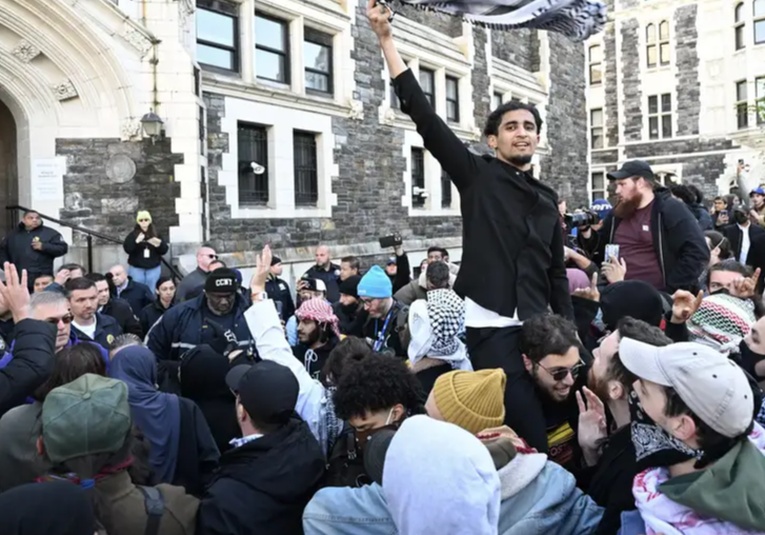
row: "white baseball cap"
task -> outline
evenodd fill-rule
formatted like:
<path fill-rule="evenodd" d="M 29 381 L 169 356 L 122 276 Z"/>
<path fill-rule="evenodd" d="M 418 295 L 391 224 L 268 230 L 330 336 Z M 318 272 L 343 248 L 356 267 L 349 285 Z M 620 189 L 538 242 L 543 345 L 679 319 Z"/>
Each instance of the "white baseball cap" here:
<path fill-rule="evenodd" d="M 724 355 L 710 347 L 697 343 L 687 342 L 658 347 L 627 338 L 621 338 L 618 353 L 625 367 L 639 378 L 667 387 L 673 388 L 689 409 L 714 430 L 726 437 L 735 438 L 746 432 L 754 419 L 754 395 L 747 377 L 743 370 Z"/>

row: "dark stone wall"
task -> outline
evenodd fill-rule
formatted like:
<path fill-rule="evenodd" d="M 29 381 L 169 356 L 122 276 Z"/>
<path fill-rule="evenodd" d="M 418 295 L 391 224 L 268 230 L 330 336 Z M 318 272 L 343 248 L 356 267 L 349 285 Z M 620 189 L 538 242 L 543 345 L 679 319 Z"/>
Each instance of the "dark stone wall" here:
<path fill-rule="evenodd" d="M 408 5 L 396 3 L 395 9 L 396 13 L 396 17 L 402 16 L 408 19 L 421 24 L 438 31 L 451 37 L 459 37 L 462 33 L 462 21 L 460 18 L 451 16 L 438 12 L 434 12 Z M 366 10 L 364 6 L 362 17 L 366 21 Z"/>
<path fill-rule="evenodd" d="M 624 116 L 624 133 L 625 141 L 640 141 L 642 136 L 643 118 L 643 110 L 644 106 L 640 80 L 641 67 L 638 53 L 639 39 L 638 34 L 639 28 L 637 19 L 630 19 L 622 22 L 621 29 L 621 45 L 620 58 L 622 62 L 622 81 Z"/>
<path fill-rule="evenodd" d="M 359 5 L 353 53 L 357 96 L 364 106 L 364 120 L 333 118 L 332 129 L 338 141 L 333 154 L 339 166 L 339 176 L 333 179 L 332 190 L 337 196 L 337 205 L 332 208 L 332 218 L 298 219 L 232 219 L 225 198 L 225 189 L 217 183 L 223 155 L 232 141 L 221 130 L 221 119 L 226 113 L 224 96 L 205 92 L 209 165 L 211 238 L 218 251 L 250 251 L 268 240 L 276 249 L 310 247 L 320 242 L 340 245 L 373 242 L 379 237 L 397 231 L 405 238 L 438 243 L 439 238 L 460 238 L 462 229 L 460 217 L 409 216 L 401 201 L 404 190 L 403 174 L 406 168 L 406 161 L 401 150 L 405 136 L 401 128 L 378 123 L 378 109 L 385 96 L 385 80 L 374 74 L 382 71 L 383 59 L 363 11 Z M 552 87 L 546 120 L 551 151 L 542 161 L 542 179 L 577 192 L 583 192 L 587 177 L 586 114 L 584 98 L 584 56 L 581 44 L 552 36 Z M 475 63 L 472 74 L 476 126 L 482 127 L 489 112 L 490 101 L 487 89 L 489 84 L 485 46 L 488 32 L 475 27 Z M 514 62 L 528 69 L 537 70 L 539 65 L 538 39 L 535 32 L 514 31 L 510 32 L 492 32 L 492 45 L 508 42 L 499 48 L 500 57 L 511 58 L 508 51 L 523 52 Z M 397 16 L 406 16 L 451 36 L 461 35 L 461 21 L 413 9 L 402 9 Z M 529 50 L 532 41 L 536 50 Z"/>
<path fill-rule="evenodd" d="M 698 135 L 699 131 L 700 97 L 699 66 L 699 59 L 697 51 L 698 39 L 698 33 L 696 27 L 696 19 L 698 8 L 696 4 L 679 7 L 674 14 L 674 41 L 675 45 L 677 74 L 676 97 L 678 114 L 676 136 Z"/>
<path fill-rule="evenodd" d="M 543 158 L 541 177 L 543 181 L 548 182 L 563 196 L 579 204 L 587 201 L 586 185 L 589 173 L 586 158 L 588 143 L 586 134 L 587 126 L 587 116 L 585 96 L 585 79 L 583 75 L 585 68 L 584 47 L 579 43 L 575 43 L 558 34 L 548 33 L 552 76 L 546 119 L 547 136 L 550 148 L 550 154 Z"/>
<path fill-rule="evenodd" d="M 108 138 L 104 139 L 56 139 L 56 154 L 67 158 L 67 173 L 64 177 L 65 206 L 60 212 L 61 220 L 97 231 L 108 236 L 122 239 L 135 227 L 136 210 L 147 210 L 151 212 L 154 224 L 160 234 L 167 239 L 169 235 L 169 227 L 178 225 L 178 217 L 175 212 L 175 199 L 180 196 L 180 184 L 174 181 L 174 165 L 183 163 L 183 155 L 171 153 L 171 139 L 158 139 L 154 145 L 148 140 L 128 142 Z M 136 171 L 133 178 L 124 182 L 110 178 L 108 170 L 110 159 L 118 155 L 124 155 L 135 163 Z M 79 233 L 72 233 L 75 244 L 85 243 L 85 236 Z"/>
<path fill-rule="evenodd" d="M 714 139 L 710 140 L 680 140 L 657 142 L 644 143 L 626 146 L 625 149 L 625 159 L 644 159 L 659 156 L 669 156 L 675 154 L 682 154 L 711 151 L 726 150 L 733 148 L 733 141 L 722 139 Z"/>
<path fill-rule="evenodd" d="M 539 70 L 539 44 L 537 31 L 529 29 L 519 29 L 511 31 L 491 31 L 492 47 L 492 54 L 496 57 L 533 72 Z"/>
<path fill-rule="evenodd" d="M 604 31 L 604 44 L 603 49 L 605 73 L 604 71 L 605 95 L 605 102 L 607 111 L 605 121 L 605 146 L 614 147 L 619 144 L 619 106 L 618 91 L 617 68 L 617 56 L 615 36 L 615 22 L 608 22 Z"/>

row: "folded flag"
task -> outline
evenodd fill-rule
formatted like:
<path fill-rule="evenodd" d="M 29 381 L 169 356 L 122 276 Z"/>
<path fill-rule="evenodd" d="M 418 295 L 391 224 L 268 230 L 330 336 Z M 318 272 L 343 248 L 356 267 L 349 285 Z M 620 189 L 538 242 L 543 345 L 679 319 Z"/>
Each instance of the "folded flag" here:
<path fill-rule="evenodd" d="M 606 4 L 597 0 L 391 0 L 400 4 L 407 5 L 460 17 L 471 23 L 492 29 L 501 30 L 528 28 L 551 31 L 562 34 L 575 41 L 582 41 L 603 30 L 606 22 Z"/>

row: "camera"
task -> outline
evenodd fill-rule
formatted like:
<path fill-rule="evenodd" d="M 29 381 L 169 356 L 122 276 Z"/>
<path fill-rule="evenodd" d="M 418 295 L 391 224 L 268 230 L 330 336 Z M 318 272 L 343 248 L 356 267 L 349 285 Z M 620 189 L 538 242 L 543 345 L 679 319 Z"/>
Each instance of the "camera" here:
<path fill-rule="evenodd" d="M 564 220 L 568 227 L 578 227 L 591 226 L 599 223 L 600 219 L 598 215 L 591 211 L 586 210 L 580 212 L 564 214 Z"/>

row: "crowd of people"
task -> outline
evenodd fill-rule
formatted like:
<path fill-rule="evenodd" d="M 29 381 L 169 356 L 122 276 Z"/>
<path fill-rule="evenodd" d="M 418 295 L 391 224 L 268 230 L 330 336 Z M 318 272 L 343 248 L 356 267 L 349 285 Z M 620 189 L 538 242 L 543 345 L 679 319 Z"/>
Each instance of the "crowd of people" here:
<path fill-rule="evenodd" d="M 529 104 L 508 101 L 490 114 L 483 134 L 495 156 L 479 156 L 463 145 L 434 111 L 394 45 L 388 9 L 370 0 L 367 17 L 380 42 L 403 111 L 411 116 L 425 144 L 459 189 L 465 230 L 460 262 L 443 247 L 431 246 L 424 262 L 413 271 L 403 244 L 395 246 L 383 267 L 351 255 L 334 262 L 328 245 L 317 246 L 314 265 L 292 287 L 283 277 L 282 261 L 265 245 L 249 282 L 207 245 L 197 250 L 197 268 L 178 282 L 161 276 L 160 260 L 168 245 L 153 229 L 150 214 L 142 210 L 124 244 L 129 263 L 96 274 L 70 262 L 53 271 L 53 260 L 67 253 L 65 241 L 30 211 L 0 249 L 6 254 L 0 301 L 0 533 L 67 535 L 248 535 L 467 534 L 652 535 L 765 534 L 765 312 L 760 248 L 765 241 L 765 190 L 758 188 L 743 198 L 715 199 L 711 213 L 691 185 L 663 189 L 647 162 L 631 161 L 609 175 L 614 203 L 600 198 L 580 216 L 568 213 L 558 194 L 531 174 L 531 162 L 543 123 L 539 112 Z"/>

